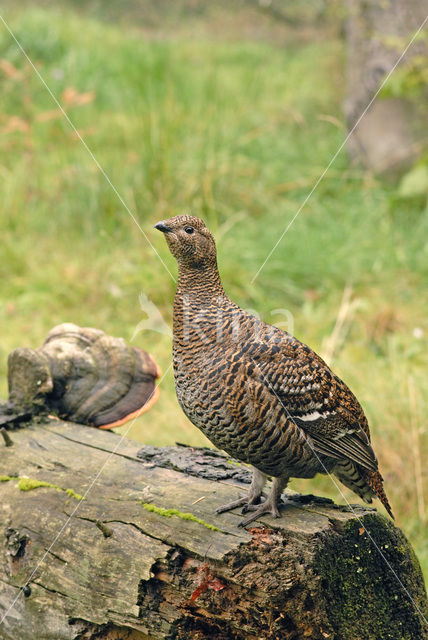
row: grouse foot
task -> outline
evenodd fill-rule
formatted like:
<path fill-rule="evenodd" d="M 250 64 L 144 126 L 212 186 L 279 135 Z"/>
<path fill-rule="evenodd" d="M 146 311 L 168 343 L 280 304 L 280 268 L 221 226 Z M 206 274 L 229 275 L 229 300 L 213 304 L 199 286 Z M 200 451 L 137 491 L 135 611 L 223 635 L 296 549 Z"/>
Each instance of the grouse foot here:
<path fill-rule="evenodd" d="M 260 504 L 260 499 L 263 495 L 262 490 L 267 478 L 266 475 L 254 468 L 254 472 L 249 494 L 248 496 L 240 498 L 232 502 L 217 508 L 215 512 L 220 513 L 242 506 L 242 513 L 253 512 L 241 521 L 237 526 L 243 527 L 265 514 L 272 514 L 276 519 L 280 517 L 278 506 L 281 496 L 282 491 L 287 485 L 289 477 L 277 477 L 273 478 L 272 488 L 267 498 Z"/>
<path fill-rule="evenodd" d="M 215 513 L 222 513 L 233 509 L 242 506 L 245 511 L 249 510 L 253 508 L 257 508 L 257 506 L 260 502 L 260 497 L 265 494 L 260 494 L 259 496 L 243 495 L 238 499 L 226 504 L 219 507 L 215 509 Z"/>
<path fill-rule="evenodd" d="M 278 506 L 278 503 L 281 497 L 281 493 L 288 483 L 289 477 L 274 477 L 271 490 L 266 500 L 258 506 L 251 504 L 247 504 L 243 509 L 243 513 L 249 511 L 253 512 L 239 523 L 238 527 L 244 527 L 251 522 L 257 519 L 264 514 L 268 514 L 272 515 L 276 518 L 280 517 Z"/>
<path fill-rule="evenodd" d="M 276 518 L 281 517 L 279 512 L 278 505 L 274 502 L 270 500 L 271 493 L 269 497 L 266 501 L 259 505 L 247 505 L 242 509 L 242 513 L 246 513 L 247 511 L 251 511 L 252 513 L 241 521 L 238 525 L 238 527 L 244 527 L 251 522 L 257 519 L 261 516 L 265 514 L 269 514 Z"/>
<path fill-rule="evenodd" d="M 267 476 L 255 468 L 253 466 L 253 476 L 248 495 L 242 496 L 236 500 L 219 507 L 214 511 L 217 513 L 222 513 L 241 506 L 255 505 L 259 503 L 260 499 L 263 494 L 262 491 L 267 479 Z"/>

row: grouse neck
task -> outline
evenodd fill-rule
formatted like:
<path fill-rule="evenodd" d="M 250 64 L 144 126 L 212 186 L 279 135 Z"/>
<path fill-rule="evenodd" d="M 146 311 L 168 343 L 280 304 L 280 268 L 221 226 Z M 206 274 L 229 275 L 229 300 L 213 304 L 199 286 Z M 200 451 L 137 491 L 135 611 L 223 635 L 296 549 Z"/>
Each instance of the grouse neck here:
<path fill-rule="evenodd" d="M 191 267 L 179 264 L 176 297 L 180 297 L 185 296 L 189 299 L 202 300 L 212 300 L 219 297 L 226 297 L 219 275 L 216 263 L 205 266 Z"/>

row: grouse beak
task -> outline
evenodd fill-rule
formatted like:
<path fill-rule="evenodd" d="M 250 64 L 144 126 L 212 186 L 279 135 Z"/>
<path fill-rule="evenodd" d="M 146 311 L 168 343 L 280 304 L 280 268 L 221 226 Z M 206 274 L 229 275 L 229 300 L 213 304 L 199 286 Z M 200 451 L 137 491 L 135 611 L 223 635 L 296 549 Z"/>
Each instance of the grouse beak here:
<path fill-rule="evenodd" d="M 154 228 L 164 233 L 168 233 L 173 231 L 171 227 L 169 227 L 162 222 L 160 222 L 155 225 L 154 224 Z"/>

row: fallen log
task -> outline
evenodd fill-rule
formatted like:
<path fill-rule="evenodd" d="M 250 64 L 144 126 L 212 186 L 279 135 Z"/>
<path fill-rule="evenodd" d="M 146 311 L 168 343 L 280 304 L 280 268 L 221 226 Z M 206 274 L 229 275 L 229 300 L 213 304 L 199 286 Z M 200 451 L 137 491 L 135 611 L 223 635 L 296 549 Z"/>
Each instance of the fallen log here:
<path fill-rule="evenodd" d="M 420 640 L 426 636 L 426 595 L 418 561 L 400 529 L 371 508 L 355 505 L 350 509 L 320 498 L 286 492 L 281 520 L 266 516 L 247 530 L 237 527 L 242 517 L 238 510 L 215 516 L 214 509 L 247 488 L 251 476 L 246 467 L 216 451 L 179 446 L 165 448 L 145 447 L 115 434 L 52 419 L 8 430 L 8 446 L 0 439 L 0 639 L 9 640 L 174 639 L 240 639 L 383 640 Z"/>

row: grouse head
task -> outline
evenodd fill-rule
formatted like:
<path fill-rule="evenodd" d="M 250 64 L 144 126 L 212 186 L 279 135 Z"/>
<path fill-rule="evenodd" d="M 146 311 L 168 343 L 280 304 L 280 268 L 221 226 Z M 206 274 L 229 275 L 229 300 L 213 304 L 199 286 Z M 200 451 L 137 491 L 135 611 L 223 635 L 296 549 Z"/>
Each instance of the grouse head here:
<path fill-rule="evenodd" d="M 195 269 L 195 268 L 204 269 L 216 263 L 216 250 L 214 238 L 201 219 L 199 218 L 187 215 L 180 215 L 162 221 L 156 224 L 154 228 L 164 233 L 167 243 L 172 254 L 182 266 Z"/>

